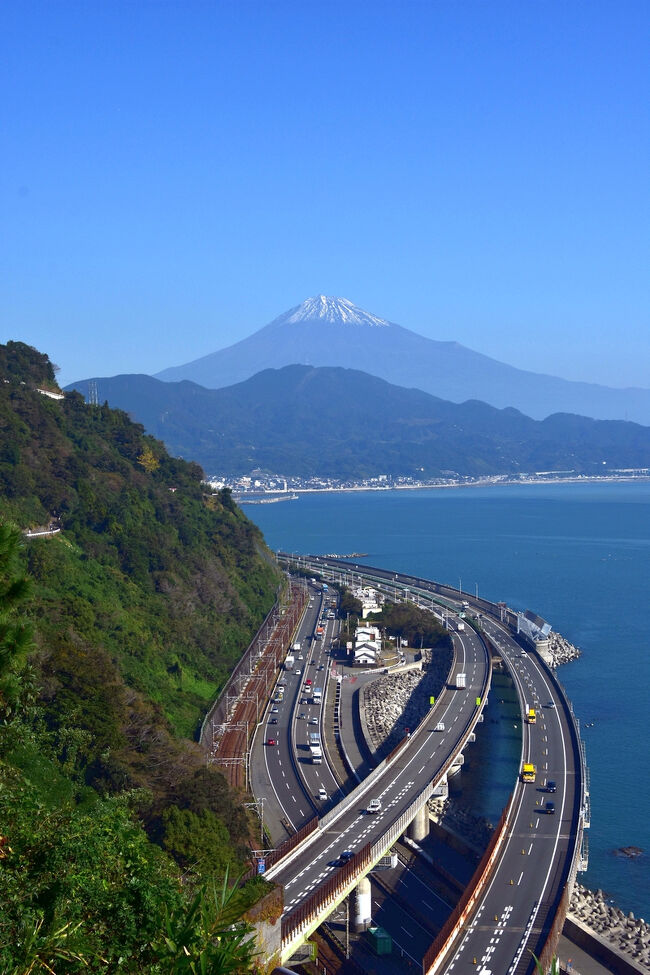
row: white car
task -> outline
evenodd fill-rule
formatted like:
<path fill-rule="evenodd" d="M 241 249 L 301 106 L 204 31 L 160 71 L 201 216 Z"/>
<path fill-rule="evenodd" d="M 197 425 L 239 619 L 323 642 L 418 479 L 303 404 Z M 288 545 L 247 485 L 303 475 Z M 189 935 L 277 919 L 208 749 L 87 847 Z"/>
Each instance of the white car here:
<path fill-rule="evenodd" d="M 379 813 L 382 807 L 380 799 L 376 798 L 370 801 L 367 808 L 368 813 Z"/>
<path fill-rule="evenodd" d="M 319 722 L 317 717 L 311 717 L 309 720 L 309 724 L 311 725 L 315 725 L 317 726 Z"/>
<path fill-rule="evenodd" d="M 326 790 L 322 787 L 320 787 L 318 793 L 318 799 L 322 801 L 327 801 L 328 797 Z"/>
<path fill-rule="evenodd" d="M 435 728 L 436 733 L 437 732 L 444 732 L 445 730 L 445 726 L 444 722 L 440 721 L 441 722 L 438 722 Z"/>

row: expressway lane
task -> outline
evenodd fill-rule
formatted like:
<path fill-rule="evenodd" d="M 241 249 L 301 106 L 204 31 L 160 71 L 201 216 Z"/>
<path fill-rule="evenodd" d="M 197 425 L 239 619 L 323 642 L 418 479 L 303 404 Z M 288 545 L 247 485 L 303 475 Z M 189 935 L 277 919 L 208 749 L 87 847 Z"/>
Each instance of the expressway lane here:
<path fill-rule="evenodd" d="M 274 844 L 282 842 L 292 832 L 315 815 L 315 807 L 301 785 L 293 763 L 292 733 L 291 724 L 295 706 L 301 689 L 301 678 L 293 671 L 281 670 L 269 703 L 255 734 L 251 749 L 250 770 L 251 788 L 257 799 L 264 799 L 265 822 Z M 308 637 L 314 630 L 320 614 L 321 595 L 310 588 L 310 600 L 294 638 L 303 647 Z M 278 688 L 284 686 L 283 701 L 276 701 Z M 269 740 L 275 740 L 275 745 L 267 744 Z M 289 831 L 282 823 L 288 823 Z"/>
<path fill-rule="evenodd" d="M 274 845 L 279 844 L 317 814 L 321 814 L 342 797 L 338 783 L 324 757 L 322 765 L 313 765 L 309 749 L 308 732 L 321 732 L 324 707 L 313 703 L 313 688 L 322 684 L 324 696 L 329 670 L 328 647 L 338 630 L 337 618 L 324 618 L 326 598 L 319 588 L 311 586 L 309 603 L 294 639 L 294 646 L 300 644 L 300 650 L 294 651 L 295 664 L 292 670 L 283 669 L 280 673 L 267 708 L 254 736 L 251 750 L 250 773 L 252 791 L 258 800 L 263 797 L 265 822 Z M 324 621 L 325 634 L 322 640 L 315 640 L 316 629 Z M 327 792 L 327 801 L 318 798 L 321 786 Z M 277 700 L 279 688 L 283 688 L 282 700 Z M 272 739 L 276 744 L 267 744 Z"/>
<path fill-rule="evenodd" d="M 469 722 L 477 713 L 476 699 L 482 695 L 489 672 L 489 665 L 483 643 L 473 631 L 459 636 L 460 651 L 459 656 L 468 675 L 467 687 L 463 689 L 444 690 L 429 717 L 411 737 L 392 764 L 381 772 L 375 782 L 361 785 L 352 805 L 343 804 L 340 812 L 314 835 L 308 845 L 300 847 L 269 871 L 269 877 L 283 885 L 285 892 L 285 914 L 294 910 L 337 871 L 340 854 L 346 850 L 357 852 L 367 844 L 379 840 L 425 788 L 440 772 L 451 755 L 455 752 Z M 366 808 L 371 798 L 381 798 L 382 811 L 375 815 L 366 813 Z M 444 731 L 434 730 L 440 721 L 444 723 Z"/>
<path fill-rule="evenodd" d="M 454 946 L 454 955 L 441 972 L 452 973 L 476 959 L 476 970 L 484 975 L 530 971 L 534 967 L 530 952 L 540 953 L 547 938 L 572 846 L 577 803 L 575 769 L 573 765 L 569 719 L 562 706 L 544 706 L 557 699 L 556 690 L 547 672 L 534 655 L 525 653 L 502 626 L 492 621 L 483 621 L 485 630 L 497 642 L 526 706 L 536 708 L 536 724 L 525 726 L 521 760 L 534 763 L 538 769 L 535 783 L 520 783 L 515 793 L 509 833 L 499 861 L 476 910 L 459 942 Z M 545 790 L 548 779 L 555 780 L 557 791 L 552 795 Z M 544 811 L 545 801 L 555 801 L 556 812 L 551 814 Z"/>

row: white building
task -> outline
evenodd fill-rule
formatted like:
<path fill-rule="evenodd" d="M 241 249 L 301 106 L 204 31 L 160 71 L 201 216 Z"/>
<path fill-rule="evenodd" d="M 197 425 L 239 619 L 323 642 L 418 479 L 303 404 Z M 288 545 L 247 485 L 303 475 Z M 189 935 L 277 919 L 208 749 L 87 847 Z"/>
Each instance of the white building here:
<path fill-rule="evenodd" d="M 369 587 L 364 587 L 353 590 L 353 595 L 361 602 L 362 608 L 362 618 L 366 618 L 369 613 L 376 613 L 381 611 L 384 598 L 378 591 Z"/>
<path fill-rule="evenodd" d="M 376 665 L 378 656 L 378 648 L 373 644 L 364 643 L 362 644 L 357 644 L 353 652 L 354 654 L 354 664 L 361 666 Z"/>

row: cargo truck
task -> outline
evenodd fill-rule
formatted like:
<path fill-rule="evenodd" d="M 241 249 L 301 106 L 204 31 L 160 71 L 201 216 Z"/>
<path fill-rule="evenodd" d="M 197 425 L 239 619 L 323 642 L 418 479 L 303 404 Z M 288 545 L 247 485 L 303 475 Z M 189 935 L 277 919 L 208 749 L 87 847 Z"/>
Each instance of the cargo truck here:
<path fill-rule="evenodd" d="M 322 687 L 315 687 L 313 693 L 313 704 L 321 704 L 322 698 Z"/>
<path fill-rule="evenodd" d="M 457 631 L 460 632 L 464 632 L 465 630 L 465 624 L 462 620 L 457 623 Z"/>
<path fill-rule="evenodd" d="M 459 673 L 456 678 L 456 689 L 465 689 L 467 685 L 466 680 L 467 676 L 466 673 Z"/>
<path fill-rule="evenodd" d="M 322 764 L 322 752 L 320 744 L 312 744 L 310 746 L 311 760 L 313 764 Z"/>
<path fill-rule="evenodd" d="M 286 656 L 284 664 L 284 669 L 287 671 L 292 671 L 294 666 L 295 660 L 294 655 L 290 653 Z"/>
<path fill-rule="evenodd" d="M 301 649 L 301 643 L 297 642 L 293 644 L 292 651 L 295 653 L 299 653 Z"/>
<path fill-rule="evenodd" d="M 536 775 L 536 768 L 534 764 L 530 763 L 524 763 L 522 769 L 521 777 L 523 782 L 530 782 L 534 783 Z"/>

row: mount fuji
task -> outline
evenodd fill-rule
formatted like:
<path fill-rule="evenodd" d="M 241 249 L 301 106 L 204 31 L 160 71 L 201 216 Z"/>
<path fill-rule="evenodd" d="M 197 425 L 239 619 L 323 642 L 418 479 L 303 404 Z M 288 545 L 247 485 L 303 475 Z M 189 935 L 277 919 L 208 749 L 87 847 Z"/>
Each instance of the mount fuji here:
<path fill-rule="evenodd" d="M 497 408 L 514 407 L 531 417 L 540 419 L 557 412 L 574 413 L 601 419 L 626 419 L 650 425 L 650 389 L 632 388 L 620 389 L 569 380 L 519 369 L 455 343 L 433 340 L 361 309 L 347 299 L 320 295 L 309 298 L 241 341 L 196 360 L 158 372 L 154 377 L 167 382 L 186 380 L 214 389 L 239 383 L 265 369 L 297 364 L 316 366 L 336 366 L 363 371 L 397 385 L 419 389 L 456 403 L 479 399 Z"/>

